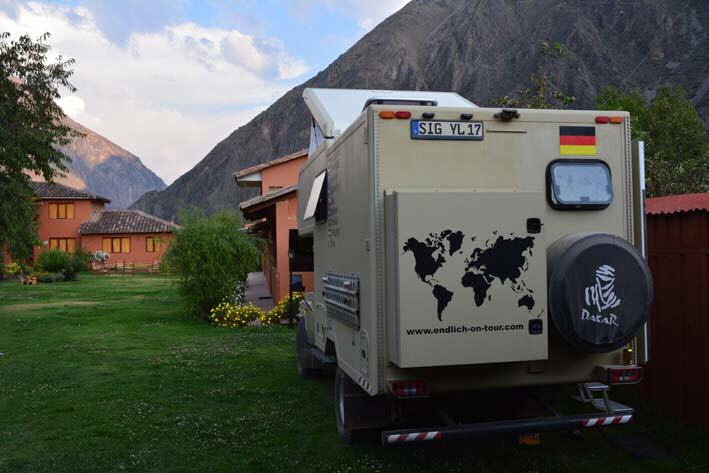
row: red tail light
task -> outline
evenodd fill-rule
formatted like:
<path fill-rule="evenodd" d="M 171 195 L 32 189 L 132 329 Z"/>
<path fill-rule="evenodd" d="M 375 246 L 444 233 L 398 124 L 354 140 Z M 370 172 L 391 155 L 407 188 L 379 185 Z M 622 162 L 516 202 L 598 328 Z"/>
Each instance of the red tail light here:
<path fill-rule="evenodd" d="M 410 119 L 411 117 L 411 113 L 408 111 L 397 111 L 395 115 L 397 119 Z"/>
<path fill-rule="evenodd" d="M 595 122 L 601 124 L 605 124 L 610 122 L 610 117 L 606 116 L 599 116 L 595 117 Z"/>
<path fill-rule="evenodd" d="M 626 384 L 631 384 L 638 383 L 642 377 L 642 368 L 635 366 L 623 366 L 621 367 L 607 368 L 607 380 L 609 385 Z"/>
<path fill-rule="evenodd" d="M 411 398 L 419 398 L 428 397 L 429 395 L 427 384 L 424 380 L 398 380 L 390 382 L 390 391 L 395 397 L 400 399 Z"/>

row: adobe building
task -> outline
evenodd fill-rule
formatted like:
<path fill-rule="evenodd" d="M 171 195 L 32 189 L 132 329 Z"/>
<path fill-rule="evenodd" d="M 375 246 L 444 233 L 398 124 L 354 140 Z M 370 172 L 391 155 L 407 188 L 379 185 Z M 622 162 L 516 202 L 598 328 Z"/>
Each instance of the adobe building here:
<path fill-rule="evenodd" d="M 310 250 L 307 244 L 298 238 L 297 221 L 297 186 L 299 169 L 308 157 L 307 149 L 286 156 L 236 172 L 234 176 L 238 185 L 243 188 L 255 188 L 259 190 L 259 195 L 240 204 L 240 208 L 245 219 L 251 222 L 249 230 L 263 239 L 266 243 L 262 255 L 262 270 L 271 292 L 272 297 L 276 301 L 289 294 L 289 286 L 290 264 L 292 264 L 294 289 L 301 287 L 308 291 L 313 291 L 312 259 L 306 255 Z M 289 262 L 289 251 L 293 256 L 293 260 Z"/>
<path fill-rule="evenodd" d="M 107 264 L 124 263 L 142 263 L 151 264 L 160 260 L 167 248 L 177 225 L 136 210 L 106 210 L 105 206 L 111 201 L 101 196 L 56 183 L 32 182 L 32 187 L 36 196 L 37 210 L 38 236 L 44 247 L 73 253 L 79 249 L 86 252 L 104 251 L 110 254 Z M 10 261 L 9 256 L 5 253 L 2 258 L 6 264 Z M 35 257 L 40 253 L 41 248 L 37 247 L 34 251 Z"/>

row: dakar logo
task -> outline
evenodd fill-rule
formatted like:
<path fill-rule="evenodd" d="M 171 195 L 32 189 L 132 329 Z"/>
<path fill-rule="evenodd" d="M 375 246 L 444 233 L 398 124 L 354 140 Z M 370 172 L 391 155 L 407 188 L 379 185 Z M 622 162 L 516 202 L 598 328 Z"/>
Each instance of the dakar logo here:
<path fill-rule="evenodd" d="M 604 316 L 603 311 L 615 308 L 619 306 L 621 301 L 615 293 L 615 269 L 608 265 L 603 265 L 598 267 L 595 273 L 595 283 L 591 286 L 585 288 L 585 305 L 598 313 L 592 314 L 588 309 L 582 309 L 581 314 L 581 320 L 587 320 L 602 324 L 617 326 L 617 316 L 612 313 Z"/>

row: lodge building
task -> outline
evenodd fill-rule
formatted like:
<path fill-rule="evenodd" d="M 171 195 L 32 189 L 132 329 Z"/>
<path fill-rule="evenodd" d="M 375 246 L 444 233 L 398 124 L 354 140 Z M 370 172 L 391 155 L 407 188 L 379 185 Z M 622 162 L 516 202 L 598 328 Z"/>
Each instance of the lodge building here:
<path fill-rule="evenodd" d="M 32 182 L 32 187 L 36 197 L 37 209 L 38 236 L 44 247 L 73 253 L 79 249 L 85 252 L 94 252 L 102 250 L 110 255 L 107 264 L 112 265 L 119 263 L 144 264 L 153 264 L 161 259 L 168 246 L 174 230 L 179 227 L 175 224 L 136 210 L 110 210 L 105 208 L 111 201 L 104 197 L 57 183 Z M 41 252 L 42 246 L 34 249 L 35 258 Z M 3 254 L 4 264 L 10 261 L 9 255 Z"/>

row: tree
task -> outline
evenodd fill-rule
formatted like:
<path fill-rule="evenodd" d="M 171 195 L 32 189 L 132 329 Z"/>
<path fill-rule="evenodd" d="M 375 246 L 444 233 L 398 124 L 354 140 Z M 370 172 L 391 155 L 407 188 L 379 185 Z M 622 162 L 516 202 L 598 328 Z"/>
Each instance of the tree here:
<path fill-rule="evenodd" d="M 59 88 L 63 87 L 73 92 L 76 90 L 69 81 L 73 59 L 65 60 L 60 56 L 52 64 L 48 60 L 49 46 L 46 41 L 51 37 L 48 33 L 34 40 L 25 34 L 15 41 L 11 40 L 9 33 L 0 33 L 0 248 L 5 246 L 15 260 L 24 260 L 32 257 L 32 247 L 38 243 L 36 224 L 34 220 L 36 210 L 31 185 L 31 175 L 38 175 L 50 183 L 55 176 L 67 170 L 64 162 L 66 158 L 55 146 L 68 144 L 72 138 L 78 134 L 63 124 L 64 113 L 55 101 L 60 98 Z"/>
<path fill-rule="evenodd" d="M 259 249 L 258 240 L 250 234 L 240 231 L 241 223 L 237 214 L 224 211 L 207 218 L 200 209 L 182 209 L 179 213 L 179 220 L 182 226 L 175 231 L 168 250 L 163 259 L 163 264 L 168 268 L 176 271 L 179 277 L 179 291 L 193 312 L 200 318 L 207 318 L 210 310 L 231 295 L 239 283 L 245 283 L 248 272 L 256 270 L 259 259 Z"/>
<path fill-rule="evenodd" d="M 633 138 L 645 141 L 646 167 L 646 182 L 648 197 L 709 191 L 709 141 L 706 136 L 703 122 L 681 85 L 675 88 L 665 85 L 657 89 L 655 97 L 649 103 L 638 90 L 623 91 L 609 86 L 596 98 L 596 109 L 601 110 L 622 110 L 630 112 Z"/>
<path fill-rule="evenodd" d="M 543 56 L 536 71 L 530 75 L 531 86 L 515 91 L 513 96 L 502 96 L 493 101 L 493 105 L 504 107 L 546 109 L 562 109 L 567 108 L 575 102 L 575 97 L 564 93 L 558 85 L 561 81 L 559 64 L 566 58 L 566 50 L 562 44 L 557 42 L 550 43 L 545 41 L 542 45 Z"/>

